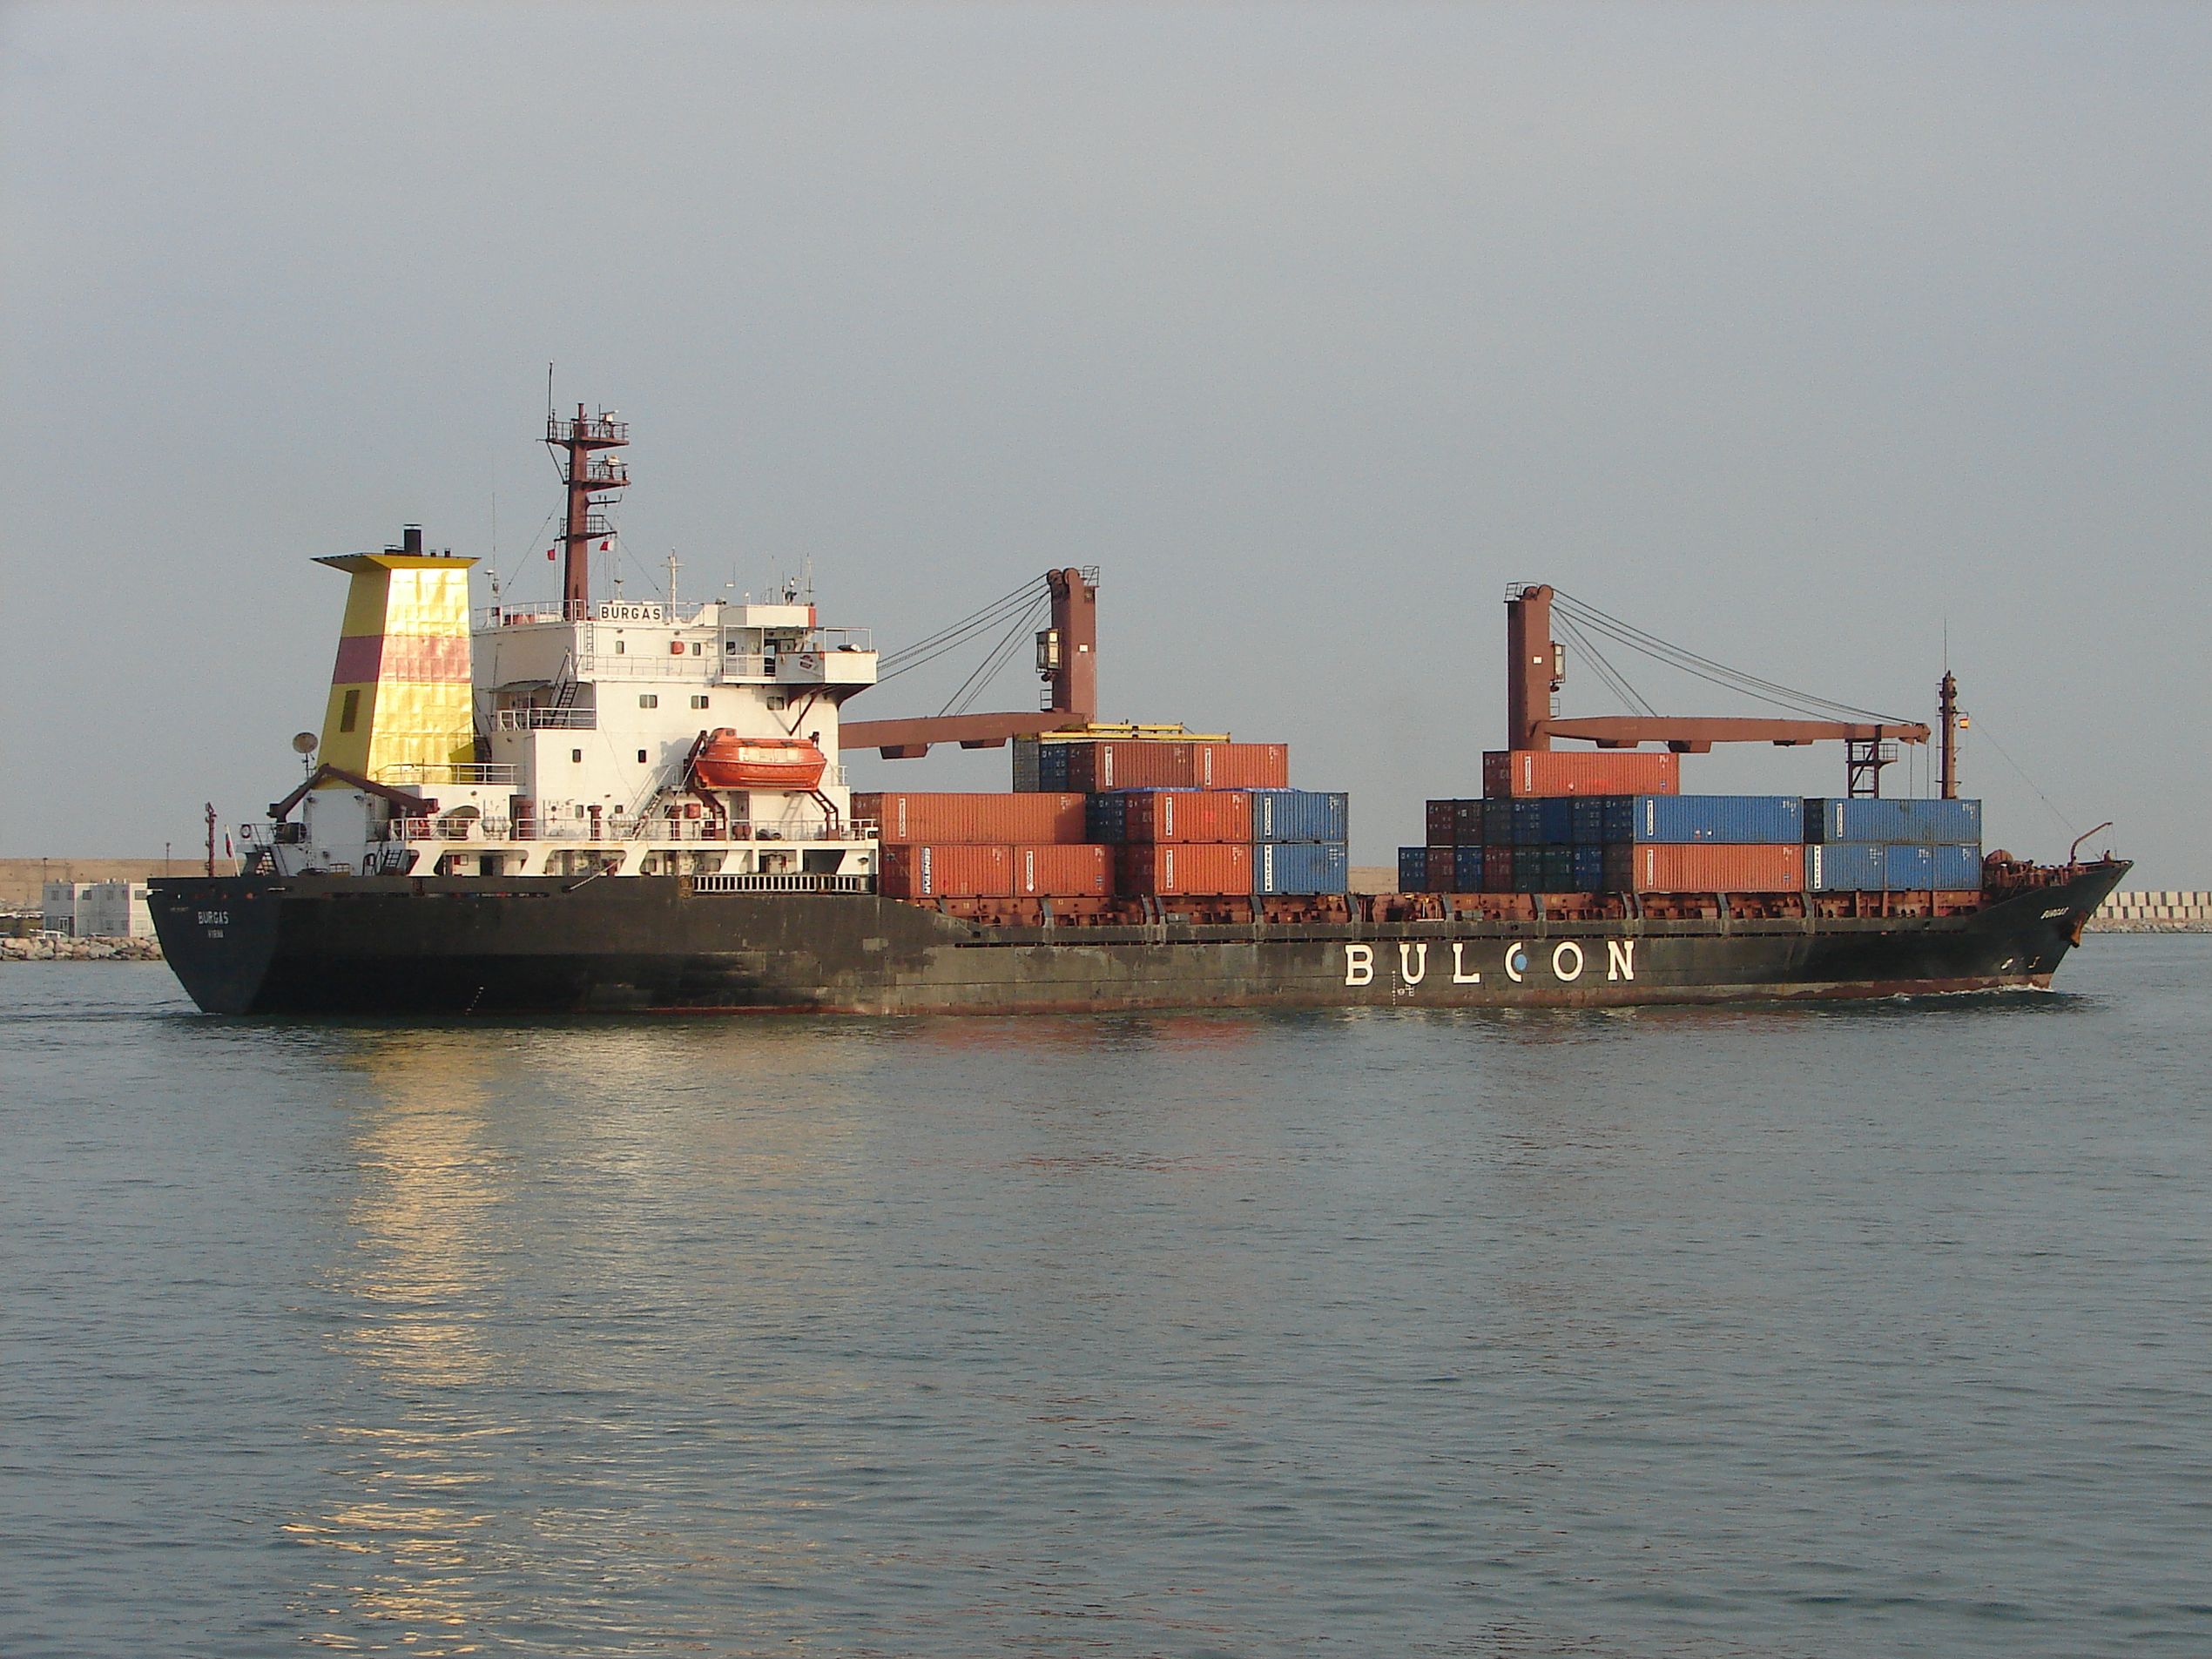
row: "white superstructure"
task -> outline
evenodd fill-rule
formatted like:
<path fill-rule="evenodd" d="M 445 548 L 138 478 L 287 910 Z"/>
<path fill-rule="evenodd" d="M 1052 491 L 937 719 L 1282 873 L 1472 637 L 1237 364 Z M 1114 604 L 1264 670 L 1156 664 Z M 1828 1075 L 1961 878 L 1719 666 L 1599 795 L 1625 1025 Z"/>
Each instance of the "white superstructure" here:
<path fill-rule="evenodd" d="M 575 419 L 549 419 L 548 442 L 567 455 L 570 560 L 561 600 L 469 610 L 469 559 L 425 552 L 416 526 L 395 547 L 320 560 L 352 577 L 323 730 L 299 745 L 317 758 L 300 790 L 271 807 L 271 822 L 244 826 L 248 867 L 271 873 L 463 876 L 680 875 L 737 887 L 864 887 L 876 873 L 874 825 L 853 822 L 840 756 L 840 705 L 876 681 L 877 658 L 865 632 L 820 627 L 812 599 L 792 583 L 767 604 L 713 600 L 689 606 L 588 598 L 590 543 L 610 532 L 596 509 L 628 483 L 626 469 L 601 454 L 628 442 L 624 423 L 579 409 Z"/>
<path fill-rule="evenodd" d="M 366 780 L 416 802 L 331 781 L 307 792 L 296 822 L 247 826 L 249 846 L 265 850 L 280 872 L 516 875 L 873 876 L 875 867 L 874 825 L 853 823 L 839 750 L 840 703 L 876 679 L 876 656 L 865 633 L 819 627 L 813 606 L 793 597 L 775 604 L 711 601 L 671 612 L 664 604 L 605 601 L 583 622 L 516 606 L 477 612 L 470 636 L 476 762 L 404 761 L 371 768 Z M 715 732 L 812 742 L 826 764 L 815 788 L 702 788 L 691 765 L 703 738 Z"/>

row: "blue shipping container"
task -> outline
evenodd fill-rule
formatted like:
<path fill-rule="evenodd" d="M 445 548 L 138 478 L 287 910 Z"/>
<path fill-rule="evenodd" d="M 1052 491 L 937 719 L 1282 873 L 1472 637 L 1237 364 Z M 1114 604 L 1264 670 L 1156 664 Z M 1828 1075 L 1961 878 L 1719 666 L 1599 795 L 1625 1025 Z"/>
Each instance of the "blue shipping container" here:
<path fill-rule="evenodd" d="M 1579 843 L 1574 846 L 1572 856 L 1573 891 L 1580 893 L 1594 893 L 1605 890 L 1605 850 L 1602 846 Z"/>
<path fill-rule="evenodd" d="M 1934 887 L 1933 850 L 1931 846 L 1898 843 L 1885 844 L 1885 885 L 1891 890 L 1924 890 Z"/>
<path fill-rule="evenodd" d="M 1120 844 L 1125 840 L 1129 796 L 1122 792 L 1101 792 L 1089 794 L 1086 805 L 1086 835 L 1094 843 Z"/>
<path fill-rule="evenodd" d="M 1046 744 L 1035 736 L 1014 738 L 1011 746 L 1012 767 L 1012 786 L 1014 792 L 1065 792 L 1069 747 L 1065 743 Z"/>
<path fill-rule="evenodd" d="M 1622 828 L 1620 834 L 1608 834 L 1608 826 L 1614 817 L 1608 811 L 1615 800 L 1628 799 L 1600 796 L 1571 797 L 1572 840 L 1576 845 L 1601 845 L 1608 840 L 1626 839 L 1627 812 L 1623 810 L 1617 815 Z"/>
<path fill-rule="evenodd" d="M 1476 893 L 1481 891 L 1485 862 L 1483 847 L 1478 846 L 1460 846 L 1454 850 L 1454 891 L 1461 893 Z"/>
<path fill-rule="evenodd" d="M 1596 796 L 1585 799 L 1595 832 L 1586 837 L 1578 833 L 1577 840 L 1590 840 L 1608 846 L 1629 844 L 1634 837 L 1636 804 L 1642 798 L 1633 796 Z"/>
<path fill-rule="evenodd" d="M 1574 838 L 1574 799 L 1568 796 L 1514 799 L 1508 804 L 1512 827 L 1512 845 L 1518 846 L 1558 846 L 1571 843 Z"/>
<path fill-rule="evenodd" d="M 1815 892 L 1878 891 L 1884 886 L 1885 867 L 1882 844 L 1862 842 L 1832 842 L 1814 845 L 1807 849 L 1806 861 L 1808 886 Z"/>
<path fill-rule="evenodd" d="M 1253 842 L 1341 841 L 1348 837 L 1348 795 L 1345 792 L 1280 789 L 1251 790 Z"/>
<path fill-rule="evenodd" d="M 1397 887 L 1399 891 L 1408 893 L 1425 891 L 1426 887 L 1426 846 L 1399 848 Z"/>
<path fill-rule="evenodd" d="M 1963 845 L 1932 846 L 1876 842 L 1830 842 L 1812 844 L 1807 853 L 1808 882 L 1814 891 L 1922 891 L 1932 888 L 1951 892 L 1979 891 L 1982 877 L 1980 847 Z"/>
<path fill-rule="evenodd" d="M 1911 798 L 1810 798 L 1804 802 L 1805 838 L 1808 841 L 1901 842 L 1925 845 L 1978 845 L 1982 840 L 1982 804 L 1979 800 Z"/>
<path fill-rule="evenodd" d="M 1942 844 L 1933 847 L 1934 873 L 1933 885 L 1938 889 L 1952 892 L 1979 892 L 1982 886 L 1982 850 L 1979 845 Z"/>
<path fill-rule="evenodd" d="M 1305 895 L 1342 893 L 1348 889 L 1348 846 L 1343 842 L 1270 843 L 1259 843 L 1252 848 L 1253 893 L 1257 896 Z"/>
<path fill-rule="evenodd" d="M 1603 839 L 1655 844 L 1717 843 L 1725 844 L 1770 844 L 1801 842 L 1804 838 L 1804 802 L 1801 798 L 1743 795 L 1643 795 L 1602 799 L 1626 802 L 1629 813 L 1625 833 Z"/>

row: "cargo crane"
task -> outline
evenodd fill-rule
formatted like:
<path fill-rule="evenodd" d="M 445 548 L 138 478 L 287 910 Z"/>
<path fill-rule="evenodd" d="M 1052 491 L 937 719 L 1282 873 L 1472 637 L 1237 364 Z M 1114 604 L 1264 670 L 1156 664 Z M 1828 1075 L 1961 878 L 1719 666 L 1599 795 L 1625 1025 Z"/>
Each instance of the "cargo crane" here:
<path fill-rule="evenodd" d="M 1854 797 L 1879 795 L 1881 770 L 1896 759 L 1898 742 L 1925 744 L 1932 735 L 1926 724 L 1899 721 L 1743 674 L 1663 641 L 1545 584 L 1525 584 L 1507 590 L 1507 748 L 1548 751 L 1556 738 L 1587 741 L 1610 751 L 1661 743 L 1676 753 L 1708 753 L 1715 743 L 1763 742 L 1786 747 L 1841 740 L 1846 746 L 1847 793 Z M 1754 718 L 1667 716 L 1652 711 L 1590 641 L 1591 632 L 1779 707 L 1846 718 Z M 1555 622 L 1624 701 L 1645 707 L 1646 713 L 1612 717 L 1561 718 L 1554 711 L 1554 698 L 1564 678 L 1562 648 L 1553 637 Z M 1946 674 L 1946 793 L 1956 793 L 1952 726 L 1956 688 Z"/>
<path fill-rule="evenodd" d="M 971 616 L 884 659 L 881 679 L 887 680 L 1004 624 L 1006 631 L 984 662 L 937 716 L 845 723 L 843 745 L 848 749 L 876 748 L 885 759 L 919 759 L 935 743 L 956 743 L 967 749 L 1000 747 L 1016 736 L 1090 728 L 1096 716 L 1096 569 L 1069 567 L 1047 572 L 1039 584 L 1028 583 Z M 1036 671 L 1047 687 L 1042 710 L 1031 712 L 975 713 L 956 711 L 961 700 L 981 691 L 1018 645 L 1022 633 L 1040 613 L 1049 614 L 1049 625 L 1035 636 Z"/>

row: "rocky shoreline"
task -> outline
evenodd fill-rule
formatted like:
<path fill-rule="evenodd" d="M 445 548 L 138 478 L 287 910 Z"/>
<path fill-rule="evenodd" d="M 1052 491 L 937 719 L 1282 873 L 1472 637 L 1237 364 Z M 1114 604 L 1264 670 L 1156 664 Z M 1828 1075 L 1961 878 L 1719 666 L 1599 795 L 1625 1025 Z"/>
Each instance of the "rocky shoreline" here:
<path fill-rule="evenodd" d="M 99 938 L 0 937 L 0 962 L 57 961 L 109 961 L 152 962 L 165 960 L 158 941 L 152 939 Z"/>

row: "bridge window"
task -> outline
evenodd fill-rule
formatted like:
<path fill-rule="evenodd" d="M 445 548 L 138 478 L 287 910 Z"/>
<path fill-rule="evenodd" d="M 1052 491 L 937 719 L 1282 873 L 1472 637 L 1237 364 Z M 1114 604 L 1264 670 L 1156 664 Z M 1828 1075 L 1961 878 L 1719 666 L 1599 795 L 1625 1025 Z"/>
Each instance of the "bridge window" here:
<path fill-rule="evenodd" d="M 703 694 L 694 694 L 691 699 L 691 706 L 694 709 L 705 710 L 710 706 L 709 696 Z"/>
<path fill-rule="evenodd" d="M 638 704 L 641 709 L 654 709 L 658 707 L 658 694 L 640 694 Z"/>
<path fill-rule="evenodd" d="M 637 752 L 638 763 L 642 765 L 648 763 L 648 752 L 643 748 Z"/>
<path fill-rule="evenodd" d="M 581 764 L 583 758 L 581 748 L 572 750 L 571 754 L 572 763 Z"/>

